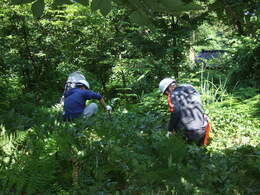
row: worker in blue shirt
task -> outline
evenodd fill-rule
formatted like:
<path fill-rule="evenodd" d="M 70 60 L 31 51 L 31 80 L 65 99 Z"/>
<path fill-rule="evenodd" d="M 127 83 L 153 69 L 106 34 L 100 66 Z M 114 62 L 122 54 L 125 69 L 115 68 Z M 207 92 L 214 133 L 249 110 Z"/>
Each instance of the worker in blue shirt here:
<path fill-rule="evenodd" d="M 64 110 L 63 117 L 65 121 L 71 120 L 75 118 L 85 117 L 89 117 L 96 113 L 98 111 L 98 107 L 96 103 L 90 103 L 90 104 L 86 106 L 86 100 L 96 99 L 97 100 L 102 104 L 107 111 L 111 111 L 112 107 L 106 104 L 102 96 L 99 94 L 90 90 L 90 86 L 88 82 L 85 80 L 81 80 L 76 83 L 76 88 L 73 88 L 68 91 L 64 94 L 65 99 L 64 102 Z"/>

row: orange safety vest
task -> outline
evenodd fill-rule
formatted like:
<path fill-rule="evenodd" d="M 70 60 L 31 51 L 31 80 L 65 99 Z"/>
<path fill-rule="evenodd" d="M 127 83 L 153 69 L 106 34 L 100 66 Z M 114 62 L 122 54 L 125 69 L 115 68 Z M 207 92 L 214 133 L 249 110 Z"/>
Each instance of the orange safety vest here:
<path fill-rule="evenodd" d="M 171 96 L 169 93 L 168 98 L 169 113 L 170 112 L 174 112 L 174 106 L 171 101 Z"/>
<path fill-rule="evenodd" d="M 204 141 L 203 145 L 206 146 L 208 143 L 209 133 L 211 130 L 210 122 L 209 121 L 208 116 L 204 117 L 207 119 L 207 125 L 205 127 L 205 134 Z"/>

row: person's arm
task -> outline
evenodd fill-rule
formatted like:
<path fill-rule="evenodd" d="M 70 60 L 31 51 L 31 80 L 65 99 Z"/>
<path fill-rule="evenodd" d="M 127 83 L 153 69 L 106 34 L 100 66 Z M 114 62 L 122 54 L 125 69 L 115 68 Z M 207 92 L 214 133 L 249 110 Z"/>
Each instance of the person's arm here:
<path fill-rule="evenodd" d="M 175 112 L 171 113 L 171 115 L 168 126 L 168 132 L 173 133 L 173 134 L 176 133 L 177 129 L 176 129 L 179 122 L 179 117 L 175 114 L 173 113 Z"/>
<path fill-rule="evenodd" d="M 166 135 L 168 137 L 173 135 L 176 134 L 176 130 L 177 124 L 176 126 L 177 122 L 176 117 L 175 117 L 173 112 L 172 111 L 170 118 L 168 126 L 168 131 Z"/>
<path fill-rule="evenodd" d="M 106 104 L 103 97 L 99 100 L 99 101 L 102 106 L 107 110 L 105 111 L 110 111 L 108 112 L 112 111 L 112 107 Z"/>
<path fill-rule="evenodd" d="M 179 130 L 177 129 L 179 122 L 180 124 L 181 117 L 179 116 L 181 116 L 179 104 L 178 105 L 177 101 L 172 98 L 172 101 L 171 99 L 173 106 L 174 104 L 174 110 L 171 114 L 168 127 L 168 131 L 174 133 L 175 133 Z"/>
<path fill-rule="evenodd" d="M 90 99 L 95 99 L 99 100 L 100 104 L 108 111 L 111 111 L 112 109 L 112 107 L 106 104 L 104 100 L 103 96 L 102 96 L 99 94 L 95 92 L 89 90 L 87 93 L 88 94 Z"/>
<path fill-rule="evenodd" d="M 106 106 L 106 104 L 103 97 L 99 100 L 99 101 L 101 105 L 105 108 Z"/>

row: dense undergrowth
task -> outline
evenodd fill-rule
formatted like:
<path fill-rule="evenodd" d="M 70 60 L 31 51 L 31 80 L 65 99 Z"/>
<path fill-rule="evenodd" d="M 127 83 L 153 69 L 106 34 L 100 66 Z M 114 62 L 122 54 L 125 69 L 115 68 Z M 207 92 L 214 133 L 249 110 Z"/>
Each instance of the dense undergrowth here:
<path fill-rule="evenodd" d="M 205 147 L 198 147 L 194 145 L 188 145 L 178 137 L 165 137 L 168 117 L 166 100 L 157 93 L 157 91 L 143 97 L 141 103 L 122 108 L 118 107 L 113 113 L 111 117 L 104 112 L 87 120 L 79 120 L 72 123 L 65 123 L 60 119 L 60 107 L 33 107 L 28 105 L 23 108 L 17 107 L 7 115 L 1 115 L 1 135 L 0 142 L 1 146 L 0 191 L 5 194 L 19 194 L 23 193 L 32 194 L 68 194 L 76 192 L 82 194 L 97 194 L 118 193 L 122 194 L 145 193 L 149 194 L 153 193 L 192 194 L 257 194 L 260 190 L 259 175 L 260 171 L 259 166 L 260 161 L 259 152 L 260 95 L 255 94 L 251 97 L 247 98 L 240 96 L 244 93 L 226 96 L 222 102 L 215 102 L 205 105 L 205 110 L 210 116 L 213 129 L 209 146 Z M 16 122 L 8 123 L 16 117 Z"/>
<path fill-rule="evenodd" d="M 260 81 L 259 46 L 259 4 L 254 1 L 195 1 L 205 4 L 205 12 L 191 12 L 175 16 L 171 13 L 153 13 L 153 27 L 138 26 L 132 22 L 133 10 L 123 8 L 115 0 L 112 7 L 108 9 L 99 1 L 94 0 L 85 2 L 95 2 L 110 12 L 106 18 L 98 12 L 90 11 L 95 7 L 75 5 L 58 6 L 64 2 L 84 3 L 80 0 L 67 1 L 57 0 L 26 0 L 27 4 L 20 6 L 10 5 L 9 0 L 2 0 L 0 8 L 0 93 L 0 194 L 210 194 L 260 194 L 260 188 L 260 148 L 259 144 L 260 120 L 260 103 L 259 87 Z M 178 137 L 167 137 L 166 133 L 169 116 L 166 99 L 157 92 L 157 85 L 161 79 L 170 75 L 175 77 L 178 83 L 186 83 L 193 84 L 201 94 L 204 107 L 211 120 L 212 130 L 210 143 L 206 148 L 188 144 Z M 60 98 L 68 75 L 78 69 L 90 83 L 92 90 L 102 93 L 114 110 L 111 116 L 101 110 L 95 117 L 64 123 L 61 118 L 62 107 L 53 106 Z M 133 5 L 140 2 L 150 11 L 149 6 L 160 5 L 160 2 L 171 2 L 155 0 L 156 4 L 145 1 L 133 1 Z M 43 17 L 35 19 L 29 10 L 41 9 L 44 4 Z M 212 55 L 199 60 L 197 58 L 203 50 Z M 220 50 L 223 56 L 214 57 Z M 17 0 L 13 0 L 11 4 L 23 2 Z"/>

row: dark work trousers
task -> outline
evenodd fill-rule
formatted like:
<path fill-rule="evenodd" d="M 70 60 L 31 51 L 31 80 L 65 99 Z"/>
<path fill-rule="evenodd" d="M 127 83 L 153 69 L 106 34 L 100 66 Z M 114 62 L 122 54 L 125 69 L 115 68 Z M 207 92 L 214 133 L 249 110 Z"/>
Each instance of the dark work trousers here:
<path fill-rule="evenodd" d="M 201 146 L 204 145 L 205 132 L 205 128 L 203 128 L 199 130 L 194 130 L 190 131 L 186 130 L 184 134 L 189 144 L 190 143 L 194 143 L 194 141 L 197 145 Z"/>

